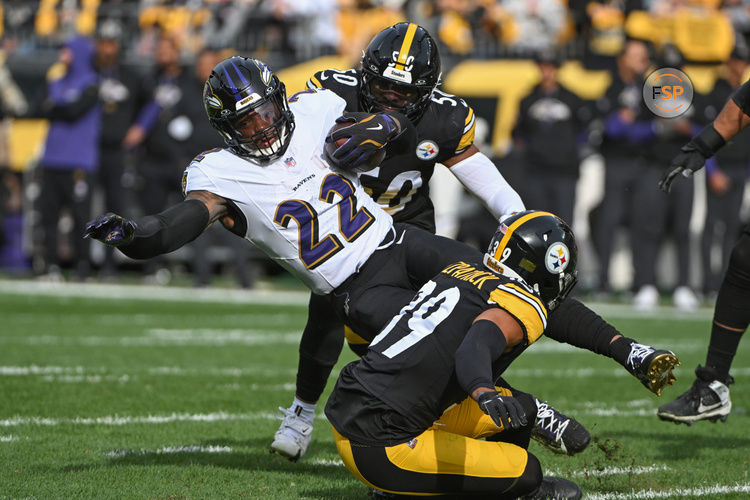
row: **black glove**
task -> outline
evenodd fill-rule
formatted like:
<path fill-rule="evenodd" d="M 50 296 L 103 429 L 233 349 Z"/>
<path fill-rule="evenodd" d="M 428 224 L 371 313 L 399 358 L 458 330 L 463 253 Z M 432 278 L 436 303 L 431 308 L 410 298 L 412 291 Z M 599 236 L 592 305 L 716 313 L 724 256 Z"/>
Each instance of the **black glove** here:
<path fill-rule="evenodd" d="M 516 398 L 509 396 L 501 396 L 497 391 L 488 391 L 479 395 L 477 401 L 481 410 L 492 418 L 493 422 L 499 427 L 502 427 L 507 430 L 511 429 L 516 430 L 523 426 L 527 426 L 527 419 L 524 409 Z"/>
<path fill-rule="evenodd" d="M 700 169 L 704 166 L 706 160 L 715 154 L 725 143 L 723 137 L 714 129 L 712 125 L 708 125 L 696 136 L 681 148 L 681 153 L 674 157 L 668 170 L 667 170 L 658 184 L 659 188 L 668 193 L 670 192 L 672 183 L 677 176 L 681 174 L 685 177 L 690 177 L 696 171 Z"/>
<path fill-rule="evenodd" d="M 399 124 L 395 119 L 387 114 L 377 114 L 358 112 L 352 112 L 338 118 L 337 123 L 351 123 L 351 125 L 340 128 L 334 127 L 327 137 L 325 150 L 329 160 L 335 167 L 354 172 L 366 172 L 378 166 L 383 160 L 386 154 L 385 147 L 387 143 L 397 137 L 401 131 Z M 338 145 L 337 140 L 349 138 L 344 144 Z"/>
<path fill-rule="evenodd" d="M 108 213 L 88 223 L 85 229 L 83 237 L 96 239 L 108 245 L 116 247 L 130 243 L 134 238 L 135 228 L 135 224 L 131 221 L 113 213 Z"/>

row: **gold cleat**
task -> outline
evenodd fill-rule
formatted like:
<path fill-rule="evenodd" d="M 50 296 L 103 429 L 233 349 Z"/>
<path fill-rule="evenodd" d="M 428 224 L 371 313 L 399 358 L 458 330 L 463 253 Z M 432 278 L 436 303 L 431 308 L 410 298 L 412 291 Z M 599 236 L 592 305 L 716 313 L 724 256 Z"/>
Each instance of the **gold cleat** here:
<path fill-rule="evenodd" d="M 663 388 L 667 386 L 672 385 L 676 378 L 673 373 L 673 368 L 680 365 L 678 358 L 672 352 L 663 350 L 657 350 L 653 352 L 650 360 L 646 359 L 644 365 L 647 365 L 646 376 L 646 380 L 641 380 L 647 388 L 659 397 Z"/>

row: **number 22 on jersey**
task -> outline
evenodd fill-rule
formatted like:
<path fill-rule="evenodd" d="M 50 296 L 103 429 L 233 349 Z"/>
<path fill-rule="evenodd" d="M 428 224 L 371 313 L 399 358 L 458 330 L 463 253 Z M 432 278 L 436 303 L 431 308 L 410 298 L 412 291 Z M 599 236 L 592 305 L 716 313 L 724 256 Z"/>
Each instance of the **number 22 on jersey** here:
<path fill-rule="evenodd" d="M 343 248 L 339 235 L 348 242 L 356 240 L 374 221 L 373 215 L 365 208 L 357 209 L 357 200 L 354 194 L 354 187 L 348 179 L 336 174 L 329 174 L 324 179 L 321 185 L 319 199 L 327 203 L 338 205 L 339 236 L 332 233 L 327 234 L 321 239 L 319 233 L 319 221 L 317 212 L 311 204 L 303 200 L 293 199 L 283 201 L 277 206 L 274 222 L 286 228 L 293 219 L 297 225 L 299 233 L 299 251 L 300 259 L 308 269 L 313 269 L 325 262 Z M 335 201 L 337 196 L 341 198 L 339 202 Z"/>

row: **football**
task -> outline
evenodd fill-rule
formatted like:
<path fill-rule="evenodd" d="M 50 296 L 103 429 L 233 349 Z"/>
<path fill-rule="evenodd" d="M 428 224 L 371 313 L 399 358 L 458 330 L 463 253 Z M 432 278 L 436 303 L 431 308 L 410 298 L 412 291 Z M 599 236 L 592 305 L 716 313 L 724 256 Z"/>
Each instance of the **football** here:
<path fill-rule="evenodd" d="M 335 141 L 326 141 L 325 146 L 325 151 L 328 157 L 331 158 L 334 151 L 347 142 L 348 138 L 346 136 Z M 345 122 L 341 123 L 337 122 L 332 126 L 328 132 L 327 136 L 328 136 L 337 130 L 344 128 L 353 124 L 352 122 Z"/>

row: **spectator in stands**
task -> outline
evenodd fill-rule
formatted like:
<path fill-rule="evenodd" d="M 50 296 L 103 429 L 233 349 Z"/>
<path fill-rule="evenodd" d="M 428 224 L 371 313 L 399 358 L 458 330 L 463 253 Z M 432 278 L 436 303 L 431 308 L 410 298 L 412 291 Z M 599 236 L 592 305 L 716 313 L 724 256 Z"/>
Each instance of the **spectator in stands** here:
<path fill-rule="evenodd" d="M 557 0 L 502 0 L 501 5 L 512 17 L 515 36 L 511 46 L 517 49 L 531 53 L 555 49 L 560 43 L 569 24 L 567 7 L 563 1 Z"/>
<path fill-rule="evenodd" d="M 42 113 L 50 122 L 43 155 L 40 162 L 42 172 L 41 217 L 43 232 L 42 252 L 34 268 L 50 279 L 61 280 L 58 251 L 58 223 L 63 206 L 71 209 L 74 221 L 71 240 L 76 279 L 85 279 L 89 274 L 88 242 L 80 238 L 90 214 L 90 181 L 98 165 L 98 147 L 101 117 L 101 110 L 98 104 L 98 79 L 93 64 L 94 45 L 90 39 L 78 36 L 69 40 L 61 51 L 58 63 L 51 68 L 48 74 L 47 95 L 42 104 Z"/>
<path fill-rule="evenodd" d="M 676 285 L 672 292 L 673 303 L 680 310 L 694 310 L 698 305 L 698 301 L 690 285 L 690 222 L 693 204 L 693 179 L 675 185 L 671 196 L 666 197 L 653 186 L 658 184 L 665 164 L 669 164 L 674 154 L 694 133 L 692 119 L 695 109 L 691 105 L 685 113 L 675 118 L 661 118 L 653 115 L 650 125 L 642 128 L 646 165 L 636 182 L 634 195 L 633 228 L 634 288 L 637 292 L 634 298 L 634 305 L 640 309 L 650 309 L 658 305 L 659 297 L 656 280 L 657 260 L 661 244 L 667 234 L 672 237 L 675 246 L 677 260 Z M 664 59 L 658 67 L 680 67 L 681 63 Z"/>
<path fill-rule="evenodd" d="M 601 152 L 605 160 L 605 184 L 603 201 L 597 210 L 592 227 L 592 235 L 594 246 L 599 256 L 600 270 L 599 291 L 610 293 L 609 267 L 618 228 L 639 221 L 630 219 L 634 209 L 634 197 L 635 185 L 642 175 L 645 167 L 641 149 L 644 138 L 638 131 L 646 128 L 646 140 L 650 140 L 650 129 L 653 116 L 643 103 L 642 92 L 645 72 L 651 64 L 648 47 L 641 41 L 631 40 L 626 43 L 623 52 L 617 57 L 617 72 L 613 74 L 613 81 L 603 97 L 597 101 L 597 108 L 605 124 Z"/>
<path fill-rule="evenodd" d="M 24 260 L 21 249 L 21 229 L 22 225 L 21 206 L 22 195 L 20 177 L 18 173 L 11 171 L 11 145 L 9 139 L 10 122 L 12 118 L 23 115 L 27 112 L 28 106 L 25 98 L 13 79 L 11 74 L 5 63 L 5 52 L 0 49 L 0 268 L 13 268 L 19 270 L 24 268 Z"/>
<path fill-rule="evenodd" d="M 750 159 L 750 129 L 745 129 L 738 134 L 714 156 L 706 160 L 706 189 L 707 197 L 706 216 L 701 247 L 703 278 L 703 292 L 710 296 L 716 295 L 726 270 L 731 252 L 742 226 L 739 214 L 741 208 Z M 714 87 L 708 95 L 695 100 L 697 110 L 696 120 L 702 127 L 713 121 L 734 91 L 742 85 L 748 66 L 748 50 L 744 46 L 736 47 L 725 66 L 725 76 L 716 81 Z M 712 253 L 715 244 L 718 244 L 720 260 L 714 264 Z"/>
<path fill-rule="evenodd" d="M 96 48 L 95 66 L 99 73 L 99 95 L 102 106 L 102 124 L 100 146 L 100 164 L 97 180 L 103 190 L 105 206 L 104 210 L 119 213 L 127 210 L 127 189 L 123 184 L 126 151 L 141 143 L 149 118 L 149 106 L 153 106 L 153 94 L 147 80 L 135 70 L 124 68 L 120 60 L 120 38 L 122 34 L 120 25 L 116 21 L 104 20 L 99 26 Z M 116 274 L 113 249 L 108 247 L 105 251 L 105 257 L 102 270 L 102 277 L 111 278 Z"/>
<path fill-rule="evenodd" d="M 142 155 L 138 162 L 139 173 L 142 180 L 139 190 L 141 207 L 145 213 L 158 213 L 175 202 L 180 196 L 179 183 L 184 167 L 192 157 L 193 147 L 185 147 L 193 131 L 193 124 L 186 114 L 185 109 L 195 103 L 186 98 L 194 87 L 193 77 L 180 65 L 180 49 L 175 38 L 168 35 L 162 35 L 157 42 L 156 57 L 156 73 L 153 79 L 154 85 L 154 103 L 148 107 L 143 116 L 142 127 L 136 127 L 129 132 L 125 139 L 127 145 L 142 143 Z M 170 279 L 170 273 L 163 267 L 163 261 L 155 260 L 147 264 L 147 280 L 163 283 Z"/>
<path fill-rule="evenodd" d="M 525 163 L 526 179 L 533 179 L 533 182 L 525 182 L 521 190 L 526 206 L 555 213 L 569 224 L 572 224 L 576 185 L 579 174 L 579 140 L 592 114 L 583 100 L 560 84 L 558 80 L 558 71 L 561 61 L 557 53 L 545 51 L 536 58 L 542 81 L 521 101 L 517 122 L 513 134 L 516 145 L 521 148 Z"/>

